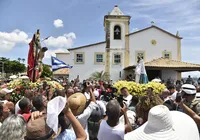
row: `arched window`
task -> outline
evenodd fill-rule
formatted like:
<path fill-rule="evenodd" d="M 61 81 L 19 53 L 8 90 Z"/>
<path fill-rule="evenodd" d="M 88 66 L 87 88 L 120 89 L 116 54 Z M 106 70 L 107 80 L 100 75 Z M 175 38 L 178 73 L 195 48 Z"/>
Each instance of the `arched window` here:
<path fill-rule="evenodd" d="M 115 26 L 114 27 L 114 39 L 116 40 L 120 40 L 121 38 L 121 27 L 117 25 Z"/>

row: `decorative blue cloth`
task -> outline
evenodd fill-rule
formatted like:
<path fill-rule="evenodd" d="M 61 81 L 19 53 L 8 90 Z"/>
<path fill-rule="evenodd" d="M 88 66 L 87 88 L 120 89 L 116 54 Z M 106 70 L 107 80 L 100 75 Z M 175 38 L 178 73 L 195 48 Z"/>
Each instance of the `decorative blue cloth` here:
<path fill-rule="evenodd" d="M 148 78 L 146 74 L 141 74 L 140 77 L 139 83 L 144 84 L 148 83 Z"/>
<path fill-rule="evenodd" d="M 76 140 L 76 136 L 73 130 L 72 130 L 67 129 L 63 132 L 56 138 L 53 140 Z"/>

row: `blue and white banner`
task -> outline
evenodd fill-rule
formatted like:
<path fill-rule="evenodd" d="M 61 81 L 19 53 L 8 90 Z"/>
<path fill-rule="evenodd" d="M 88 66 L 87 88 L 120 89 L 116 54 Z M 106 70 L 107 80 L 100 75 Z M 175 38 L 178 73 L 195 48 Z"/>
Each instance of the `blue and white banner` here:
<path fill-rule="evenodd" d="M 71 65 L 66 64 L 62 61 L 58 59 L 57 58 L 52 56 L 51 58 L 52 66 L 52 71 L 55 71 L 59 69 L 66 68 L 70 68 L 70 69 L 74 66 L 69 66 Z"/>

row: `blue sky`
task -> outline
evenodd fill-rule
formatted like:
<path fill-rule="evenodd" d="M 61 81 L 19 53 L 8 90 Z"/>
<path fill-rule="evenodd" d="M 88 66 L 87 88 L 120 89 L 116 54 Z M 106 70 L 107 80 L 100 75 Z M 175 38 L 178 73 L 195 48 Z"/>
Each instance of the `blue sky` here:
<path fill-rule="evenodd" d="M 49 49 L 45 59 L 45 63 L 50 63 L 49 57 L 57 51 L 66 51 L 67 48 L 80 46 L 105 40 L 105 35 L 103 25 L 103 18 L 109 11 L 110 13 L 116 4 L 117 4 L 123 13 L 131 16 L 130 32 L 151 26 L 151 21 L 154 21 L 156 26 L 160 27 L 174 34 L 178 31 L 183 38 L 182 43 L 182 60 L 187 62 L 200 63 L 200 59 L 198 59 L 200 51 L 200 0 L 33 0 L 0 0 L 0 55 L 12 59 L 23 58 L 27 59 L 28 49 L 29 48 L 28 43 L 32 37 L 33 33 L 39 28 L 41 31 L 41 38 L 44 38 L 48 36 L 52 36 L 50 39 L 42 43 L 43 46 L 47 46 Z M 192 74 L 195 76 L 200 74 L 196 72 Z"/>

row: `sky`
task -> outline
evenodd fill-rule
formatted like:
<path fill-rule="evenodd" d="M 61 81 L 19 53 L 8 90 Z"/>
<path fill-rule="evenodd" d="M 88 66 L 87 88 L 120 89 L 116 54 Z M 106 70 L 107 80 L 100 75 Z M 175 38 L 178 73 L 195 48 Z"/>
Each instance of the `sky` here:
<path fill-rule="evenodd" d="M 151 26 L 151 21 L 154 21 L 154 24 L 159 27 L 174 34 L 178 31 L 181 37 L 183 37 L 182 42 L 182 61 L 200 64 L 200 59 L 198 59 L 200 52 L 200 0 L 33 0 L 0 0 L 0 56 L 6 57 L 16 61 L 19 58 L 23 58 L 27 59 L 28 51 L 29 47 L 28 44 L 36 30 L 40 28 L 41 36 L 41 40 L 49 36 L 51 37 L 47 40 L 42 42 L 42 46 L 45 46 L 49 48 L 45 56 L 44 63 L 50 64 L 50 56 L 55 54 L 55 52 L 60 52 L 67 51 L 68 48 L 76 47 L 106 40 L 105 39 L 105 34 L 103 24 L 104 15 L 108 14 L 109 11 L 110 13 L 116 4 L 125 15 L 131 15 L 130 32 L 133 32 Z M 183 73 L 183 77 L 189 74 L 193 76 L 200 76 L 200 72 L 194 72 L 190 73 Z"/>

